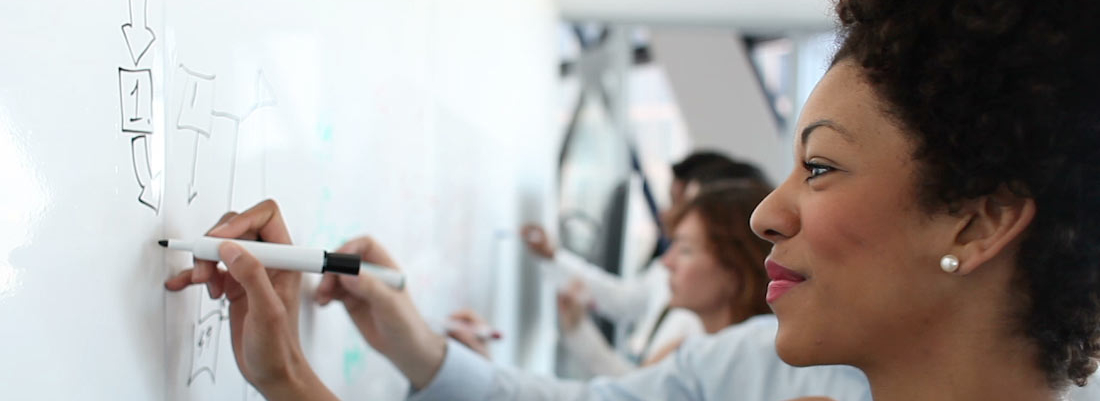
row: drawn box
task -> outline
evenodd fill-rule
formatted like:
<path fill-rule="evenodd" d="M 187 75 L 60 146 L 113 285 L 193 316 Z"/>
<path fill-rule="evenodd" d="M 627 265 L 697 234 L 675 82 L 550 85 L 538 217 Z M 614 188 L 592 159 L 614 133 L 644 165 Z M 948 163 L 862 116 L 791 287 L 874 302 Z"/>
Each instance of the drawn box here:
<path fill-rule="evenodd" d="M 153 133 L 153 91 L 151 70 L 147 69 L 133 70 L 119 68 L 119 78 L 121 125 L 123 132 L 136 133 Z"/>
<path fill-rule="evenodd" d="M 183 96 L 177 121 L 177 128 L 192 130 L 209 137 L 212 128 L 213 110 L 213 104 L 215 88 L 214 76 L 210 76 L 191 71 L 181 65 L 182 76 L 184 81 Z"/>

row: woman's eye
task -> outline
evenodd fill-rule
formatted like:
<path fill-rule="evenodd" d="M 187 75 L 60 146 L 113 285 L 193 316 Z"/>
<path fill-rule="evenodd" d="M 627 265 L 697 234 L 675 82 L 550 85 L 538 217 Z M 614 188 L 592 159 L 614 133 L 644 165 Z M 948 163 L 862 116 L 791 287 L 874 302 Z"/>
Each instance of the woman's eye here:
<path fill-rule="evenodd" d="M 803 164 L 806 171 L 810 173 L 806 180 L 816 178 L 833 170 L 833 168 L 828 166 L 809 162 L 804 162 Z"/>

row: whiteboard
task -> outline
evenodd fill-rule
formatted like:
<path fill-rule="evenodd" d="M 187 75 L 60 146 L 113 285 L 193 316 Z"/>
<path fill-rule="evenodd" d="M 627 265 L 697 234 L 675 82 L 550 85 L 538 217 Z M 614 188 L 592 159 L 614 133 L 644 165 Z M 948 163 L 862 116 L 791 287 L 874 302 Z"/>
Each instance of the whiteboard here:
<path fill-rule="evenodd" d="M 188 255 L 161 250 L 155 239 L 198 236 L 228 210 L 242 210 L 267 197 L 279 200 L 295 243 L 331 248 L 358 234 L 371 234 L 383 242 L 406 270 L 414 300 L 428 319 L 440 319 L 458 307 L 473 307 L 511 335 L 494 349 L 502 363 L 532 361 L 531 336 L 548 331 L 520 319 L 516 305 L 520 298 L 545 295 L 516 293 L 527 263 L 512 230 L 522 222 L 547 219 L 560 133 L 554 119 L 556 70 L 553 9 L 549 1 L 474 0 L 459 3 L 442 0 L 330 1 L 109 0 L 73 2 L 47 1 L 0 3 L 0 191 L 0 383 L 5 399 L 261 399 L 242 379 L 232 357 L 224 301 L 210 300 L 200 288 L 166 294 L 162 280 L 192 264 Z M 340 307 L 319 308 L 308 302 L 315 276 L 306 280 L 301 317 L 303 348 L 320 377 L 342 398 L 401 399 L 408 387 L 396 370 L 363 342 Z"/>

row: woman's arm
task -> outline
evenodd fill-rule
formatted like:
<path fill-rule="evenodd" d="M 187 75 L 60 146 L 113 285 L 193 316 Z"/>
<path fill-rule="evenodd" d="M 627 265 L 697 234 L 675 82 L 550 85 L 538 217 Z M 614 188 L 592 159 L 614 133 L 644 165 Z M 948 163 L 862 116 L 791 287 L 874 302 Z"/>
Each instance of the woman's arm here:
<path fill-rule="evenodd" d="M 588 290 L 594 312 L 619 324 L 626 324 L 636 322 L 645 314 L 653 292 L 662 290 L 655 288 L 648 275 L 661 274 L 652 269 L 663 269 L 663 266 L 654 265 L 644 272 L 641 278 L 627 279 L 611 274 L 599 267 L 589 263 L 579 256 L 567 251 L 557 251 L 551 263 L 571 277 L 580 279 Z M 667 286 L 667 280 L 655 280 L 663 282 L 655 284 Z"/>
<path fill-rule="evenodd" d="M 572 278 L 579 278 L 588 289 L 595 312 L 601 316 L 620 324 L 626 324 L 636 321 L 645 313 L 650 297 L 651 284 L 642 278 L 627 280 L 609 273 L 601 267 L 590 263 L 578 255 L 563 249 L 558 249 L 550 240 L 546 232 L 541 226 L 529 224 L 522 228 L 523 239 L 530 250 L 544 259 L 548 267 L 559 271 Z M 663 280 L 659 285 L 667 285 Z M 647 275 L 651 272 L 647 270 Z"/>
<path fill-rule="evenodd" d="M 571 331 L 563 332 L 562 345 L 571 357 L 575 359 L 591 373 L 598 376 L 616 377 L 637 369 L 637 366 L 612 349 L 590 318 L 583 318 L 579 324 Z"/>

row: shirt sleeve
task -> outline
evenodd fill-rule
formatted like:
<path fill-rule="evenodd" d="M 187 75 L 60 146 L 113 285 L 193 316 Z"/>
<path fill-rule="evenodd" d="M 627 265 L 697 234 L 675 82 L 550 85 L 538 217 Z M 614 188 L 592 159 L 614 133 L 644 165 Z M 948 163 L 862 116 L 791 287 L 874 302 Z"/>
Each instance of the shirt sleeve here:
<path fill-rule="evenodd" d="M 496 366 L 450 339 L 443 366 L 429 385 L 411 396 L 411 400 L 503 401 L 507 400 L 548 401 L 590 400 L 603 401 L 681 400 L 686 401 L 719 400 L 787 400 L 805 396 L 826 396 L 841 401 L 869 401 L 870 394 L 866 379 L 859 371 L 851 367 L 823 366 L 800 368 L 791 367 L 779 360 L 774 348 L 775 318 L 770 316 L 754 319 L 723 331 L 717 335 L 686 341 L 674 355 L 653 366 L 636 370 L 619 378 L 598 378 L 586 383 L 539 376 Z"/>
<path fill-rule="evenodd" d="M 454 340 L 448 339 L 446 354 L 442 365 L 433 380 L 424 388 L 409 395 L 408 401 L 509 401 L 513 400 L 544 401 L 590 400 L 585 383 L 538 376 L 513 369 L 497 366 Z"/>
<path fill-rule="evenodd" d="M 618 376 L 636 369 L 636 364 L 632 363 L 621 355 L 615 352 L 600 333 L 590 318 L 585 317 L 573 331 L 563 333 L 562 344 L 566 351 L 592 374 L 600 376 Z"/>
<path fill-rule="evenodd" d="M 446 400 L 463 401 L 476 401 L 487 400 L 487 396 L 493 383 L 494 367 L 489 361 L 452 339 L 448 339 L 444 362 L 431 382 L 421 390 L 412 392 L 408 399 L 412 401 Z"/>
<path fill-rule="evenodd" d="M 692 377 L 694 369 L 684 369 L 687 358 L 667 358 L 665 362 L 650 368 L 637 370 L 623 378 L 598 378 L 586 383 L 539 376 L 508 368 L 497 367 L 453 340 L 448 340 L 446 356 L 440 370 L 428 386 L 410 395 L 409 401 L 472 401 L 476 400 L 493 401 L 519 400 L 530 401 L 569 401 L 573 400 L 610 401 L 677 400 L 689 401 L 704 400 L 700 382 Z"/>
<path fill-rule="evenodd" d="M 582 280 L 591 296 L 597 313 L 619 324 L 635 322 L 646 312 L 649 298 L 648 284 L 642 279 L 625 280 L 618 276 L 612 275 L 601 268 L 589 263 L 579 256 L 564 250 L 560 250 L 555 253 L 553 263 L 567 274 Z"/>

